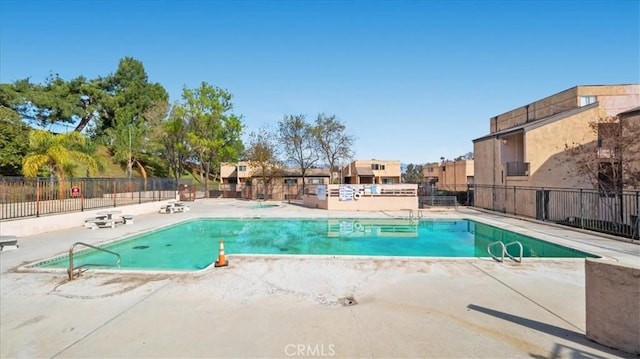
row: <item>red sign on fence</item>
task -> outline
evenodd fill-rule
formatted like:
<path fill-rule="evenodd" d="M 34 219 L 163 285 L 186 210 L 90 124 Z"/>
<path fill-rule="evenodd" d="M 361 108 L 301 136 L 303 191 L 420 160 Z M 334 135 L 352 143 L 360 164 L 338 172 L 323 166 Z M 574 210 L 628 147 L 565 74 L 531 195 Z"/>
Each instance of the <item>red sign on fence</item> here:
<path fill-rule="evenodd" d="M 81 193 L 80 187 L 73 187 L 70 189 L 70 193 L 71 197 L 80 197 Z"/>

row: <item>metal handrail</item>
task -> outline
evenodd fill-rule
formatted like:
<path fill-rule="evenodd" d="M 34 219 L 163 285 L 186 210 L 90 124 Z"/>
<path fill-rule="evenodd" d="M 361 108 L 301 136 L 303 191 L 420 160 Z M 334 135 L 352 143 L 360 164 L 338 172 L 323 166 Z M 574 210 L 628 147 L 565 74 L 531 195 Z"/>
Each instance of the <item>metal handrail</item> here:
<path fill-rule="evenodd" d="M 506 249 L 504 243 L 500 241 L 490 243 L 487 247 L 487 250 L 491 257 L 495 260 L 499 262 L 503 262 L 504 258 L 504 253 L 505 255 Z M 491 248 L 496 245 L 500 245 L 501 249 L 501 257 L 496 256 L 491 252 Z"/>
<path fill-rule="evenodd" d="M 515 261 L 519 263 L 521 263 L 523 255 L 523 245 L 518 241 L 514 241 L 504 245 L 505 254 L 510 258 Z M 518 245 L 520 250 L 519 259 L 517 259 L 508 253 L 507 248 L 513 245 Z"/>
<path fill-rule="evenodd" d="M 523 254 L 523 245 L 519 241 L 515 241 L 505 244 L 500 241 L 490 243 L 487 247 L 487 250 L 491 257 L 495 260 L 499 262 L 503 262 L 505 255 L 514 261 L 520 263 L 522 262 Z M 520 248 L 519 258 L 514 257 L 508 252 L 507 248 L 516 244 Z M 501 253 L 501 257 L 495 256 L 490 249 L 496 245 L 500 245 L 501 249 L 502 249 Z"/>
<path fill-rule="evenodd" d="M 422 210 L 418 209 L 419 210 L 415 210 L 415 216 L 414 214 L 414 210 L 412 209 L 407 209 L 409 212 L 409 219 L 419 219 L 423 218 L 424 214 L 423 214 Z"/>
<path fill-rule="evenodd" d="M 77 267 L 74 267 L 73 262 L 73 252 L 74 248 L 78 245 L 82 245 L 93 249 L 102 251 L 117 256 L 117 261 L 115 265 L 119 265 L 121 261 L 121 258 L 119 254 L 115 252 L 99 247 L 95 246 L 82 242 L 76 242 L 70 247 L 69 252 L 69 263 L 68 274 L 69 280 L 73 280 L 73 273 L 75 269 L 78 269 L 78 276 L 80 276 L 80 268 L 87 266 L 114 266 L 110 264 L 92 264 L 90 263 L 81 265 Z"/>

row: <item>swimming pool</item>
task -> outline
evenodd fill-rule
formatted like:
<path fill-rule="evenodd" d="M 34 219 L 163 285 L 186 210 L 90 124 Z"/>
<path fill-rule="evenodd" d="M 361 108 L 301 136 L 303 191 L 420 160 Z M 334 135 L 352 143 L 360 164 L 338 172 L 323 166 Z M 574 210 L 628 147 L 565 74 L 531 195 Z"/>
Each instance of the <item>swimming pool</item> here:
<path fill-rule="evenodd" d="M 395 256 L 418 257 L 488 257 L 487 244 L 497 241 L 507 242 L 520 241 L 524 249 L 523 257 L 583 258 L 597 256 L 469 220 L 430 220 L 390 219 L 197 219 L 184 222 L 155 231 L 134 236 L 106 244 L 101 247 L 121 255 L 120 269 L 133 269 L 189 271 L 207 268 L 217 259 L 220 239 L 224 241 L 226 255 L 250 254 L 271 255 Z M 114 263 L 114 255 L 94 250 L 78 251 L 74 256 L 75 266 L 89 263 Z M 37 263 L 33 266 L 47 268 L 67 268 L 68 257 L 64 256 Z"/>

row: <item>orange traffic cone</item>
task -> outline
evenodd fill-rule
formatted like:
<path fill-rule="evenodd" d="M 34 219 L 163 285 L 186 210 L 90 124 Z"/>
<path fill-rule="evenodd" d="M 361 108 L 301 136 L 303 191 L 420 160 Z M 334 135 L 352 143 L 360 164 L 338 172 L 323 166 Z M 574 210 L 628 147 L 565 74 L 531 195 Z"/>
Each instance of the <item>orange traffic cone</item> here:
<path fill-rule="evenodd" d="M 226 261 L 224 249 L 224 244 L 222 240 L 220 240 L 219 250 L 219 254 L 218 259 L 215 263 L 215 267 L 219 267 L 228 266 L 228 262 Z"/>

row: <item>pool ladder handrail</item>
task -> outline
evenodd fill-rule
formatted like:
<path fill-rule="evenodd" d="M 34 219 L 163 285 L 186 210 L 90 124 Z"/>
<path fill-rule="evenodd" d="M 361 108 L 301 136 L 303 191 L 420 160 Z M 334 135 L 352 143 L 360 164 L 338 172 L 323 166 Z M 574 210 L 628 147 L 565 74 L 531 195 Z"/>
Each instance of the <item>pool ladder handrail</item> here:
<path fill-rule="evenodd" d="M 73 280 L 74 275 L 74 271 L 77 270 L 76 276 L 80 276 L 82 267 L 91 266 L 119 266 L 121 259 L 120 254 L 100 247 L 95 246 L 82 242 L 76 242 L 70 247 L 69 252 L 69 267 L 67 271 L 69 280 Z M 111 254 L 116 256 L 117 260 L 115 265 L 111 264 L 98 264 L 88 263 L 80 265 L 81 266 L 74 267 L 73 262 L 73 251 L 77 245 L 80 245 Z"/>
<path fill-rule="evenodd" d="M 515 241 L 505 244 L 500 241 L 490 243 L 487 247 L 487 250 L 491 257 L 495 260 L 499 262 L 503 262 L 505 255 L 514 261 L 520 263 L 522 262 L 523 252 L 523 245 L 519 241 Z M 508 252 L 507 248 L 516 244 L 519 248 L 519 257 L 517 258 L 513 256 Z M 501 249 L 501 256 L 499 257 L 493 254 L 490 249 L 496 245 L 500 245 Z"/>
<path fill-rule="evenodd" d="M 415 216 L 414 214 L 414 210 L 412 209 L 408 209 L 409 213 L 409 219 L 419 219 L 423 218 L 423 214 L 422 210 L 419 209 L 415 211 Z"/>

